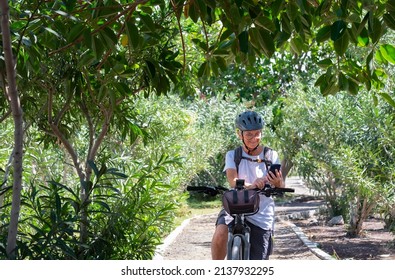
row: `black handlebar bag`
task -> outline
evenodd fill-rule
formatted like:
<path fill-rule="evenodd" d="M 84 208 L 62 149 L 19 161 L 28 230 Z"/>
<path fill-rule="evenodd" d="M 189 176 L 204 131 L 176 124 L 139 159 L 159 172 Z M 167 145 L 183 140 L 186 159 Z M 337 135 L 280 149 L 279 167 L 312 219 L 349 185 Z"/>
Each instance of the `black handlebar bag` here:
<path fill-rule="evenodd" d="M 233 190 L 226 191 L 223 195 L 222 200 L 223 206 L 226 212 L 231 215 L 240 214 L 246 214 L 251 215 L 256 213 L 259 209 L 260 198 L 258 192 L 255 190 L 249 190 L 245 189 L 241 190 L 231 189 Z"/>

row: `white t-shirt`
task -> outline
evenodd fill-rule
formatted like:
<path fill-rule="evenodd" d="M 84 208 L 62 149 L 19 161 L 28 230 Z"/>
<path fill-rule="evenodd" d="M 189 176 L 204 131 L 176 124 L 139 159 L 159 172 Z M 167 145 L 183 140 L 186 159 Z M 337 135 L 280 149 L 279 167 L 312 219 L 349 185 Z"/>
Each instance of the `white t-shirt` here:
<path fill-rule="evenodd" d="M 260 193 L 260 205 L 259 210 L 256 214 L 246 217 L 247 220 L 253 224 L 265 230 L 274 229 L 274 201 L 272 197 L 267 197 Z M 242 159 L 239 165 L 238 176 L 239 179 L 244 179 L 246 183 L 252 184 L 255 180 L 255 179 L 265 177 L 267 173 L 266 165 L 265 162 L 257 163 L 259 162 L 254 162 L 244 159 Z M 228 169 L 236 169 L 236 165 L 234 161 L 234 150 L 229 150 L 226 155 L 224 171 Z M 281 163 L 277 152 L 272 149 L 272 164 Z M 248 157 L 252 159 L 264 159 L 264 152 L 262 151 L 260 155 L 256 156 L 251 156 L 244 152 L 244 149 L 242 155 L 244 157 Z"/>

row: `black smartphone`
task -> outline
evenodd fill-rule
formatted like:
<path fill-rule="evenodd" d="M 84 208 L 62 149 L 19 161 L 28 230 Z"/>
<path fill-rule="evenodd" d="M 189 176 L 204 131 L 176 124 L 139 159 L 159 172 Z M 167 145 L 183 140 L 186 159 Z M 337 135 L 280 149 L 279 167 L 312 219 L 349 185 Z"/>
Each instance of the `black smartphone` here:
<path fill-rule="evenodd" d="M 274 174 L 276 174 L 275 170 L 280 170 L 281 168 L 281 164 L 272 164 L 270 167 L 269 171 L 273 173 Z"/>

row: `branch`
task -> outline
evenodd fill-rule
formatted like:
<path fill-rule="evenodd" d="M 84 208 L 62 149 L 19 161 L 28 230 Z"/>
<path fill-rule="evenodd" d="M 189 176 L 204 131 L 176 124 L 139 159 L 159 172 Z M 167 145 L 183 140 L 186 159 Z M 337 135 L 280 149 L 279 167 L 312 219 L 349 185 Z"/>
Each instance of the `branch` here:
<path fill-rule="evenodd" d="M 64 146 L 71 157 L 72 160 L 76 169 L 78 175 L 81 181 L 84 181 L 85 177 L 76 153 L 74 149 L 70 143 L 59 129 L 58 125 L 59 119 L 57 123 L 53 122 L 52 118 L 53 98 L 53 94 L 52 90 L 49 91 L 48 102 L 48 122 L 54 134 L 58 139 L 63 146 Z"/>
<path fill-rule="evenodd" d="M 90 116 L 89 111 L 83 99 L 80 103 L 80 107 L 83 113 L 84 114 L 88 124 L 89 136 L 89 141 L 88 152 L 87 154 L 89 155 L 93 145 L 94 141 L 94 126 L 93 124 L 91 114 Z"/>
<path fill-rule="evenodd" d="M 64 115 L 66 111 L 70 108 L 70 106 L 73 96 L 73 94 L 69 94 L 69 96 L 61 110 L 58 113 L 55 119 L 54 123 L 57 125 L 58 125 L 61 119 Z"/>
<path fill-rule="evenodd" d="M 114 17 L 106 22 L 98 28 L 91 32 L 91 35 L 97 34 L 98 32 L 102 30 L 106 27 L 113 23 L 118 19 L 124 15 L 130 12 L 132 12 L 131 13 L 135 11 L 138 5 L 146 4 L 150 0 L 141 0 L 133 3 L 125 10 L 116 14 Z M 84 38 L 85 37 L 81 36 L 74 41 L 58 49 L 48 53 L 50 54 L 48 55 L 52 55 L 60 52 L 73 46 L 78 44 L 83 41 Z"/>
<path fill-rule="evenodd" d="M 37 3 L 37 5 L 32 13 L 30 17 L 28 17 L 26 24 L 22 30 L 19 36 L 20 38 L 18 42 L 18 44 L 15 52 L 18 53 L 20 52 L 20 47 L 22 44 L 23 39 L 27 29 L 29 27 L 29 23 L 33 20 L 34 20 L 34 16 L 37 12 L 43 1 L 41 0 Z"/>
<path fill-rule="evenodd" d="M 113 114 L 113 110 L 110 110 L 104 114 L 105 118 L 105 119 L 98 137 L 97 138 L 94 142 L 92 148 L 89 152 L 87 156 L 87 161 L 89 160 L 94 161 L 95 158 L 97 154 L 99 148 L 104 140 L 105 136 L 106 136 L 109 129 L 111 119 Z M 91 175 L 92 169 L 88 164 L 86 167 L 86 176 L 87 180 L 89 179 Z"/>
<path fill-rule="evenodd" d="M 10 108 L 2 117 L 1 115 L 0 122 L 0 123 L 7 119 L 11 114 L 12 112 Z"/>
<path fill-rule="evenodd" d="M 105 118 L 105 119 L 100 132 L 99 135 L 95 141 L 91 151 L 90 152 L 88 156 L 88 159 L 93 160 L 95 157 L 97 153 L 98 149 L 103 141 L 108 131 L 110 126 L 110 122 L 113 115 L 113 110 L 110 109 L 109 111 L 104 114 Z"/>
<path fill-rule="evenodd" d="M 180 34 L 182 44 L 183 54 L 183 73 L 185 72 L 186 62 L 186 50 L 184 38 L 180 21 L 179 17 L 177 15 L 177 9 L 176 4 L 175 6 L 174 0 L 171 0 L 171 3 L 174 11 L 176 15 L 178 27 Z M 177 8 L 179 9 L 181 8 L 179 7 Z"/>

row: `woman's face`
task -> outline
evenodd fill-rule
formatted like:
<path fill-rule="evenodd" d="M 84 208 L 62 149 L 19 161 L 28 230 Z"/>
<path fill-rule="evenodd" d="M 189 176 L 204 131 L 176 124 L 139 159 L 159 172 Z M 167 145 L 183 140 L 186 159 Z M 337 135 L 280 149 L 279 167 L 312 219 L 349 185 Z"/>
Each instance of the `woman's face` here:
<path fill-rule="evenodd" d="M 262 135 L 262 131 L 260 130 L 253 130 L 249 131 L 242 131 L 244 132 L 239 131 L 239 136 L 242 141 L 244 138 L 244 142 L 248 145 L 246 146 L 254 146 L 258 145 L 261 139 Z"/>

